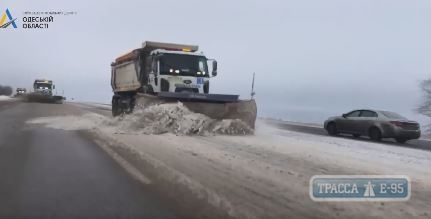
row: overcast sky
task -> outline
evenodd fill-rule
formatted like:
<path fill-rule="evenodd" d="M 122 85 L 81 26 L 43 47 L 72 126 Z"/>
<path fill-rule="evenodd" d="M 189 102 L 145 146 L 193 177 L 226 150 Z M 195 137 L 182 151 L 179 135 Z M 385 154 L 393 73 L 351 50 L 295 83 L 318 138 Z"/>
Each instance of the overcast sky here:
<path fill-rule="evenodd" d="M 110 83 L 110 63 L 118 56 L 140 46 L 145 40 L 198 44 L 208 57 L 217 59 L 219 63 L 219 75 L 211 83 L 211 92 L 241 94 L 241 98 L 249 98 L 252 75 L 256 71 L 256 96 L 260 115 L 303 121 L 318 122 L 328 115 L 341 113 L 354 108 L 375 108 L 396 111 L 410 117 L 424 121 L 424 117 L 416 116 L 412 110 L 420 103 L 421 95 L 418 84 L 421 80 L 431 77 L 431 0 L 335 0 L 231 1 L 227 0 L 209 1 L 195 0 L 191 1 L 135 0 L 110 1 L 78 0 L 71 1 L 45 0 L 5 0 L 0 5 L 1 15 L 7 7 L 17 19 L 18 29 L 0 29 L 0 84 L 9 84 L 15 87 L 30 87 L 35 78 L 48 78 L 54 80 L 59 91 L 64 90 L 67 97 L 85 101 L 109 102 L 112 94 Z M 57 17 L 47 30 L 30 30 L 22 28 L 23 11 L 51 11 L 76 11 L 77 15 Z"/>

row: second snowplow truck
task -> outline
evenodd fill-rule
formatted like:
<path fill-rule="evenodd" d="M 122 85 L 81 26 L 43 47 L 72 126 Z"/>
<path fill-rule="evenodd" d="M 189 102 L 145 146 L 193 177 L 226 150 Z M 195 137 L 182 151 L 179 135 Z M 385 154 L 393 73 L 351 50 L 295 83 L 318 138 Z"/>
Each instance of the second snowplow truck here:
<path fill-rule="evenodd" d="M 33 87 L 34 91 L 26 95 L 26 100 L 29 102 L 51 103 L 53 103 L 62 104 L 65 99 L 63 96 L 59 96 L 54 94 L 55 86 L 52 80 L 40 79 L 36 79 L 34 82 Z"/>
<path fill-rule="evenodd" d="M 145 107 L 156 104 L 180 101 L 193 112 L 204 114 L 214 119 L 240 119 L 254 129 L 257 112 L 256 104 L 254 100 L 239 100 L 239 95 L 214 94 L 210 94 L 210 78 L 217 76 L 217 62 L 207 58 L 204 54 L 198 51 L 198 46 L 145 41 L 141 47 L 117 58 L 111 65 L 112 69 L 111 74 L 111 84 L 114 94 L 112 100 L 112 113 L 114 117 L 124 113 L 130 113 L 137 107 Z M 210 75 L 208 68 L 208 62 L 212 61 L 212 71 Z"/>

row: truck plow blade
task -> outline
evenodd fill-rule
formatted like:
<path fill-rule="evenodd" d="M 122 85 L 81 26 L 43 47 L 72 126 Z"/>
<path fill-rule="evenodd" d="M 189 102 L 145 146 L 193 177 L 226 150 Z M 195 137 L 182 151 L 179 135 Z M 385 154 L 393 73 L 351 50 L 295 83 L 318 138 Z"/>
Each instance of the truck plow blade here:
<path fill-rule="evenodd" d="M 257 108 L 255 100 L 238 100 L 238 95 L 205 94 L 181 93 L 172 93 L 162 92 L 155 96 L 143 94 L 138 94 L 136 97 L 135 108 L 144 108 L 153 105 L 165 103 L 182 102 L 187 108 L 193 112 L 203 114 L 213 119 L 219 120 L 226 119 L 237 119 L 241 120 L 254 130 L 257 113 Z"/>
<path fill-rule="evenodd" d="M 180 93 L 164 92 L 160 92 L 159 94 L 158 92 L 158 97 L 163 99 L 183 101 L 186 102 L 206 102 L 221 103 L 238 102 L 239 95 L 235 95 L 215 94 L 211 94 L 189 93 Z"/>
<path fill-rule="evenodd" d="M 27 102 L 31 102 L 48 103 L 53 103 L 62 104 L 64 101 L 64 97 L 60 96 L 48 96 L 37 94 L 28 94 L 24 96 L 23 95 L 23 99 Z"/>

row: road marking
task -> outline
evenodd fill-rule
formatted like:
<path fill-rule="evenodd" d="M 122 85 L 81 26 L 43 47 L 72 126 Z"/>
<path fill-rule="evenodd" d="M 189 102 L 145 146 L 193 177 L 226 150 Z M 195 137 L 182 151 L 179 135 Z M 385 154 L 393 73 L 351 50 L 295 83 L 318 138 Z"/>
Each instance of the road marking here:
<path fill-rule="evenodd" d="M 130 174 L 132 175 L 132 177 L 141 182 L 145 184 L 152 184 L 151 180 L 147 177 L 140 171 L 131 164 L 117 153 L 113 150 L 107 145 L 101 141 L 97 139 L 94 139 L 95 142 L 107 153 L 121 166 Z"/>

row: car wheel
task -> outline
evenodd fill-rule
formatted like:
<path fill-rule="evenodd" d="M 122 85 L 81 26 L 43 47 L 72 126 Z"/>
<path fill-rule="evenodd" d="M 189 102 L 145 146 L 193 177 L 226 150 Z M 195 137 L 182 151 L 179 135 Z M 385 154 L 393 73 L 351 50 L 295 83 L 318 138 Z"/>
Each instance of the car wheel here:
<path fill-rule="evenodd" d="M 333 136 L 338 134 L 336 126 L 337 125 L 333 122 L 332 122 L 328 124 L 327 127 L 327 131 L 329 135 Z"/>
<path fill-rule="evenodd" d="M 404 143 L 408 141 L 408 139 L 404 138 L 396 138 L 395 140 L 399 143 Z"/>
<path fill-rule="evenodd" d="M 358 134 L 353 134 L 352 136 L 356 138 L 358 138 L 362 135 Z"/>
<path fill-rule="evenodd" d="M 370 129 L 369 134 L 370 139 L 374 140 L 375 141 L 380 141 L 382 137 L 381 135 L 381 131 L 378 128 L 374 127 Z"/>

